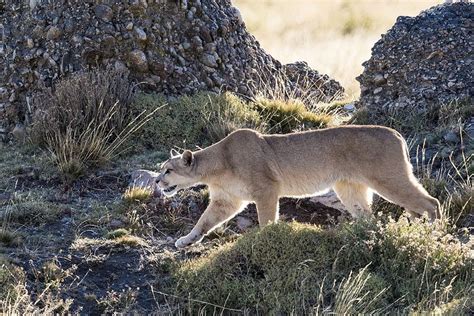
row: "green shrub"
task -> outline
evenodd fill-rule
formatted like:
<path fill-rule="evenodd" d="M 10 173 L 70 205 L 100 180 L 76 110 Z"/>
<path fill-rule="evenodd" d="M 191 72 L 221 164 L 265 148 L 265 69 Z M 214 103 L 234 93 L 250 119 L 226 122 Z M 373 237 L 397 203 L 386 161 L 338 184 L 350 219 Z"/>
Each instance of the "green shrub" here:
<path fill-rule="evenodd" d="M 199 258 L 188 261 L 174 269 L 178 296 L 229 308 L 262 313 L 290 313 L 303 314 L 311 310 L 315 312 L 330 311 L 349 311 L 353 313 L 383 312 L 387 310 L 403 312 L 410 310 L 430 310 L 466 295 L 473 280 L 472 271 L 474 264 L 469 255 L 469 249 L 447 233 L 441 224 L 431 225 L 416 221 L 410 225 L 404 221 L 396 222 L 390 221 L 385 225 L 373 220 L 349 223 L 327 230 L 306 224 L 292 223 L 280 223 L 247 233 L 235 242 L 227 244 Z M 194 304 L 192 308 L 203 308 L 203 304 Z"/>

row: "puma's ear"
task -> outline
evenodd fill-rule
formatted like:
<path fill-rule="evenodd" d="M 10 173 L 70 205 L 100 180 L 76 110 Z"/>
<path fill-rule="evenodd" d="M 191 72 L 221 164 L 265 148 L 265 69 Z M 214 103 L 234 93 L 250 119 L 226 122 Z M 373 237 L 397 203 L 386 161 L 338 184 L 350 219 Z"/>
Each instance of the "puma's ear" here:
<path fill-rule="evenodd" d="M 170 157 L 172 158 L 176 157 L 180 155 L 178 151 L 173 148 L 173 149 L 170 150 Z"/>
<path fill-rule="evenodd" d="M 182 156 L 182 160 L 185 166 L 191 166 L 193 162 L 194 158 L 193 153 L 191 151 L 187 150 L 183 152 Z"/>

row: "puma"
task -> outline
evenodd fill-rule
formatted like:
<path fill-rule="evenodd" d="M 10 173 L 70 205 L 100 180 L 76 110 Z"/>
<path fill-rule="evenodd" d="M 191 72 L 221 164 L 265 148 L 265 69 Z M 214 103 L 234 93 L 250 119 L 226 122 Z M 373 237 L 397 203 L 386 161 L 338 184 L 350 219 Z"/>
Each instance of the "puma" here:
<path fill-rule="evenodd" d="M 178 248 L 202 241 L 203 237 L 218 226 L 232 218 L 250 202 L 255 202 L 260 226 L 278 221 L 279 197 L 302 197 L 320 194 L 332 188 L 354 218 L 371 214 L 372 193 L 375 192 L 384 198 L 405 208 L 414 215 L 421 215 L 426 212 L 430 219 L 439 217 L 439 201 L 428 194 L 414 176 L 410 162 L 406 142 L 398 132 L 389 128 L 378 126 L 345 126 L 280 135 L 264 135 L 252 130 L 245 129 L 237 130 L 218 142 L 206 148 L 193 152 L 186 150 L 183 154 L 174 156 L 161 165 L 160 174 L 156 181 L 166 196 L 171 196 L 180 190 L 199 184 L 207 184 L 210 194 L 210 203 L 191 232 L 187 235 L 178 239 L 175 244 Z"/>

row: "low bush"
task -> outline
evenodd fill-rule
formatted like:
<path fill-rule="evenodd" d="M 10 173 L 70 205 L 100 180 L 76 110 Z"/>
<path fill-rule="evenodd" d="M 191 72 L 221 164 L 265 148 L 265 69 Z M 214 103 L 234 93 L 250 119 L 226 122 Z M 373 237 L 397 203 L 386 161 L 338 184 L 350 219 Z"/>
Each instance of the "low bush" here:
<path fill-rule="evenodd" d="M 177 286 L 177 295 L 209 304 L 190 303 L 195 309 L 222 307 L 256 313 L 293 313 L 300 314 L 330 312 L 363 313 L 393 311 L 404 313 L 411 311 L 429 311 L 459 299 L 460 307 L 465 303 L 472 289 L 474 261 L 469 256 L 469 248 L 448 234 L 443 224 L 430 225 L 417 221 L 410 224 L 405 221 L 382 223 L 372 220 L 366 221 L 360 220 L 327 230 L 312 225 L 295 223 L 281 223 L 248 233 L 235 242 L 229 243 L 199 258 L 190 260 L 174 269 Z"/>

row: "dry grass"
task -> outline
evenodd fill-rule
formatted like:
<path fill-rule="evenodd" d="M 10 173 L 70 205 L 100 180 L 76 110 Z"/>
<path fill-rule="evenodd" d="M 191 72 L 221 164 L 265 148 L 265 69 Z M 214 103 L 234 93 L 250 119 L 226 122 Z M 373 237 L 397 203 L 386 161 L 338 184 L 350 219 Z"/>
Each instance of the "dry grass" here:
<path fill-rule="evenodd" d="M 120 149 L 131 135 L 143 126 L 160 107 L 151 110 L 147 113 L 142 112 L 133 117 L 129 106 L 133 96 L 133 85 L 126 74 L 115 70 L 95 70 L 76 74 L 59 82 L 56 86 L 54 91 L 47 89 L 35 97 L 35 112 L 31 135 L 34 142 L 44 146 L 50 151 L 52 160 L 66 180 L 73 180 L 84 174 L 89 168 L 98 166 L 109 161 L 118 154 Z"/>
<path fill-rule="evenodd" d="M 320 72 L 326 73 L 340 82 L 346 89 L 349 96 L 356 97 L 360 94 L 358 83 L 354 80 L 363 70 L 361 64 L 370 58 L 370 50 L 382 33 L 386 32 L 394 23 L 397 17 L 403 15 L 416 16 L 420 11 L 442 2 L 441 0 L 419 0 L 415 1 L 405 0 L 336 0 L 332 1 L 312 0 L 299 0 L 295 1 L 277 0 L 254 1 L 250 0 L 236 0 L 232 3 L 239 8 L 248 28 L 266 50 L 276 58 L 285 63 L 303 60 Z"/>

